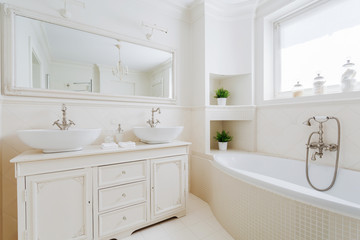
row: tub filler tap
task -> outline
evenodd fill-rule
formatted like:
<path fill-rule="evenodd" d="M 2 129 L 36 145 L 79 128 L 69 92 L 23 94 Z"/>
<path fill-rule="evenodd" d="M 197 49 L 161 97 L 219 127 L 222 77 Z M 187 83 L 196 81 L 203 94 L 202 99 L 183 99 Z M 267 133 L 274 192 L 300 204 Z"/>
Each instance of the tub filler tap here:
<path fill-rule="evenodd" d="M 67 108 L 65 104 L 62 104 L 62 111 L 61 109 L 63 117 L 62 116 L 62 121 L 60 124 L 60 120 L 57 120 L 52 124 L 58 126 L 60 130 L 68 130 L 72 125 L 76 125 L 75 124 L 71 119 L 67 120 L 66 113 Z"/>
<path fill-rule="evenodd" d="M 306 125 L 311 126 L 310 120 L 314 119 L 315 121 L 319 123 L 319 131 L 311 133 L 308 143 L 306 145 L 308 149 L 314 149 L 315 151 L 312 155 L 311 160 L 316 161 L 316 156 L 318 156 L 322 158 L 324 154 L 324 151 L 329 151 L 333 152 L 338 150 L 338 144 L 325 144 L 323 138 L 324 131 L 323 130 L 323 123 L 329 120 L 330 119 L 335 119 L 332 117 L 317 116 L 315 117 L 309 118 L 305 123 Z M 318 134 L 319 138 L 317 142 L 313 142 L 309 143 L 311 138 L 314 134 Z"/>
<path fill-rule="evenodd" d="M 152 128 L 156 127 L 160 122 L 157 118 L 155 121 L 154 117 L 154 113 L 159 112 L 157 113 L 161 114 L 161 111 L 159 107 L 158 108 L 154 109 L 156 108 L 152 108 L 152 118 L 147 121 L 147 122 L 150 126 Z"/>
<path fill-rule="evenodd" d="M 332 188 L 335 182 L 337 174 L 339 158 L 340 144 L 340 124 L 339 120 L 335 117 L 321 116 L 313 116 L 303 123 L 308 126 L 311 126 L 311 121 L 313 120 L 319 124 L 319 130 L 312 132 L 309 136 L 306 146 L 306 174 L 307 180 L 311 187 L 319 191 L 326 191 Z M 314 150 L 311 156 L 311 161 L 317 161 L 317 155 L 320 159 L 324 156 L 324 152 L 327 151 L 332 152 L 336 152 L 336 160 L 334 173 L 333 178 L 331 184 L 327 188 L 321 189 L 318 188 L 313 185 L 309 177 L 309 159 L 310 149 Z M 338 133 L 337 138 L 337 143 L 326 144 L 324 141 L 323 136 L 324 135 L 323 126 L 324 123 L 332 119 L 337 122 Z M 313 135 L 318 135 L 318 141 L 311 142 Z"/>

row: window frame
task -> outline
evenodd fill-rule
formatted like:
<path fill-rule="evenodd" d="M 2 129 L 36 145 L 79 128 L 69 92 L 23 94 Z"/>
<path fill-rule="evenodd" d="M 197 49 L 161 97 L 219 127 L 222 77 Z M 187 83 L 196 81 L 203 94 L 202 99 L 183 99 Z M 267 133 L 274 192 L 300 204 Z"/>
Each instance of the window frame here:
<path fill-rule="evenodd" d="M 271 19 L 272 31 L 273 53 L 273 89 L 273 99 L 266 100 L 264 97 L 263 101 L 268 101 L 279 99 L 287 99 L 292 98 L 292 91 L 281 91 L 281 81 L 282 83 L 281 74 L 281 23 L 285 22 L 305 13 L 320 6 L 333 1 L 334 0 L 313 0 L 306 3 L 301 6 L 297 6 L 280 12 L 281 12 L 278 16 Z M 326 91 L 323 95 L 336 94 L 342 96 L 346 96 L 347 93 L 341 92 L 341 83 L 338 84 L 326 85 Z M 314 97 L 319 96 L 312 94 L 313 88 L 304 89 L 304 96 L 299 98 L 308 97 Z M 360 92 L 360 82 L 356 82 L 355 90 L 351 92 Z"/>

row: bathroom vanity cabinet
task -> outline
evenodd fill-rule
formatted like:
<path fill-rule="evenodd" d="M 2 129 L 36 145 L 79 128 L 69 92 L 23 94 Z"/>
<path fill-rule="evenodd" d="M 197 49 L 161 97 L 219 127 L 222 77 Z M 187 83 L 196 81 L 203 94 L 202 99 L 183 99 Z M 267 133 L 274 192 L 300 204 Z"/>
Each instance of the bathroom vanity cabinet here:
<path fill-rule="evenodd" d="M 189 142 L 174 142 L 165 144 L 150 145 L 138 143 L 135 149 L 102 150 L 99 146 L 91 146 L 81 151 L 75 152 L 44 154 L 37 150 L 27 151 L 11 160 L 16 166 L 18 202 L 18 240 L 32 240 L 97 239 L 101 240 L 118 239 L 128 236 L 136 230 L 174 216 L 180 217 L 186 214 L 188 151 Z"/>

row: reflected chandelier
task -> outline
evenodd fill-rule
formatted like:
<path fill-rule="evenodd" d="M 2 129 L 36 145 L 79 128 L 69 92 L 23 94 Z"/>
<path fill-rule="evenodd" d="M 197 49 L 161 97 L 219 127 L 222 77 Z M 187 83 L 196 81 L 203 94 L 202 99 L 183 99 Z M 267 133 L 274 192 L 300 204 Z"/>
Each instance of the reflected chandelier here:
<path fill-rule="evenodd" d="M 121 59 L 120 50 L 121 46 L 120 43 L 118 43 L 114 45 L 116 46 L 114 47 L 118 48 L 119 54 L 119 59 L 116 66 L 112 70 L 113 75 L 117 77 L 120 81 L 124 79 L 122 78 L 127 75 L 128 75 L 128 66 L 122 64 Z"/>

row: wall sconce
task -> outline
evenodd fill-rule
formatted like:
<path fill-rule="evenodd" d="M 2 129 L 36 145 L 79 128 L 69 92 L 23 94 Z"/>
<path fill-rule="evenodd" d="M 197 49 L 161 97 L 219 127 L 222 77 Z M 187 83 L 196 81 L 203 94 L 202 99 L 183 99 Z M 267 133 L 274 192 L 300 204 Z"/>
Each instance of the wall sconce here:
<path fill-rule="evenodd" d="M 85 2 L 83 2 L 79 0 L 64 0 L 64 9 L 62 9 L 61 8 L 60 13 L 63 17 L 68 19 L 71 18 L 71 12 L 69 10 L 69 6 L 70 4 L 77 5 L 83 8 L 85 8 Z"/>
<path fill-rule="evenodd" d="M 151 32 L 150 32 L 145 35 L 148 40 L 150 40 L 154 32 L 154 30 L 156 30 L 162 32 L 166 34 L 168 33 L 168 30 L 162 27 L 160 27 L 155 24 L 149 25 L 151 24 L 147 24 L 143 22 L 142 21 L 142 26 L 147 28 L 151 29 Z"/>

